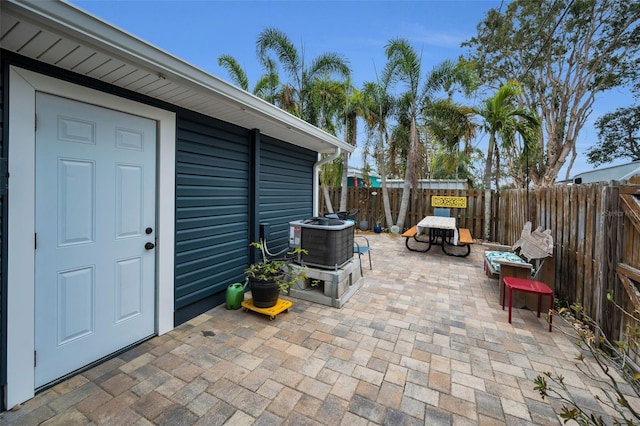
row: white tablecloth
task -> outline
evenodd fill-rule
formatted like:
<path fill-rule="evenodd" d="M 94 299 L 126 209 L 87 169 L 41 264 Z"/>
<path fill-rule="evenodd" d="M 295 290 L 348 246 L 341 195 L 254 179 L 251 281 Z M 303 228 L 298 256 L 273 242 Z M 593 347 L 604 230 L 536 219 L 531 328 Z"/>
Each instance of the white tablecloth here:
<path fill-rule="evenodd" d="M 458 231 L 456 225 L 456 221 L 454 217 L 432 216 L 425 216 L 417 225 L 417 235 L 420 235 L 425 229 L 432 228 L 445 229 L 454 231 L 454 239 L 453 244 L 456 245 L 458 244 Z"/>

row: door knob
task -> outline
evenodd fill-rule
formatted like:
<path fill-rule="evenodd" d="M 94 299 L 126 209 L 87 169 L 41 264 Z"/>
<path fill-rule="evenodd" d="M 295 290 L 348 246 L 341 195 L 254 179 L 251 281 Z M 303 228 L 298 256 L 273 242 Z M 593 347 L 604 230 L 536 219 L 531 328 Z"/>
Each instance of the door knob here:
<path fill-rule="evenodd" d="M 150 250 L 154 248 L 155 246 L 155 244 L 150 242 L 147 242 L 144 247 L 145 247 L 146 250 Z"/>

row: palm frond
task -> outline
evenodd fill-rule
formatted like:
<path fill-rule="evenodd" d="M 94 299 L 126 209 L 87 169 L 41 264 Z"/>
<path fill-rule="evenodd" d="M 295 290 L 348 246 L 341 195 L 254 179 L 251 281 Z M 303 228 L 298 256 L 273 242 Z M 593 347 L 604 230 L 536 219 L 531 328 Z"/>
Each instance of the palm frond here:
<path fill-rule="evenodd" d="M 322 77 L 326 75 L 331 75 L 336 74 L 344 78 L 348 78 L 351 74 L 351 70 L 349 66 L 349 61 L 343 56 L 332 52 L 324 53 L 312 60 L 311 64 L 306 71 L 306 78 L 309 80 L 314 80 Z"/>
<path fill-rule="evenodd" d="M 406 39 L 397 38 L 390 41 L 385 47 L 385 52 L 388 60 L 387 67 L 389 72 L 396 75 L 396 81 L 403 81 L 407 83 L 409 91 L 417 96 L 419 83 L 420 83 L 421 63 L 420 59 L 411 45 Z"/>
<path fill-rule="evenodd" d="M 266 60 L 265 57 L 269 51 L 273 51 L 277 57 L 280 63 L 292 79 L 294 79 L 299 88 L 300 84 L 302 65 L 302 61 L 297 50 L 284 32 L 274 28 L 267 28 L 260 33 L 256 42 L 258 56 L 262 61 Z"/>
<path fill-rule="evenodd" d="M 248 79 L 246 73 L 234 57 L 224 54 L 226 55 L 221 55 L 218 59 L 218 65 L 225 69 L 229 74 L 231 81 L 237 86 L 246 91 L 250 90 L 249 89 L 249 84 Z"/>

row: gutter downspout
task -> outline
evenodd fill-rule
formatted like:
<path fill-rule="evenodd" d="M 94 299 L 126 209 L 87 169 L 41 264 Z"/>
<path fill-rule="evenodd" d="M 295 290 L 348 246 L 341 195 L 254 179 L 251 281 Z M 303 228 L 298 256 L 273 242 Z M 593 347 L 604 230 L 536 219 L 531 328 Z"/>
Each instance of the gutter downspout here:
<path fill-rule="evenodd" d="M 342 152 L 341 148 L 337 147 L 335 152 L 327 157 L 316 162 L 313 167 L 313 203 L 312 201 L 313 209 L 313 217 L 318 217 L 319 215 L 318 208 L 319 210 L 319 199 L 318 201 L 319 193 L 319 170 L 320 166 L 336 159 Z"/>

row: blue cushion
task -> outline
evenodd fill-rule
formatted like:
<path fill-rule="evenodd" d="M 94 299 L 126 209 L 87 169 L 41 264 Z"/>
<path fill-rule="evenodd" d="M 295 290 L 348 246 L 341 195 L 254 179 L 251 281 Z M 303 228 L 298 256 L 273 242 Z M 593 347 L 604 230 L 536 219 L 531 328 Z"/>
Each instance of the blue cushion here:
<path fill-rule="evenodd" d="M 497 260 L 502 260 L 515 263 L 526 263 L 524 260 L 514 253 L 510 252 L 500 251 L 485 251 L 485 257 L 490 264 L 492 268 L 496 273 L 500 273 L 500 264 L 495 261 Z"/>

